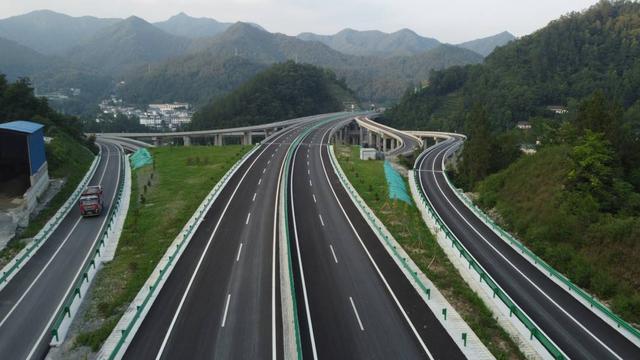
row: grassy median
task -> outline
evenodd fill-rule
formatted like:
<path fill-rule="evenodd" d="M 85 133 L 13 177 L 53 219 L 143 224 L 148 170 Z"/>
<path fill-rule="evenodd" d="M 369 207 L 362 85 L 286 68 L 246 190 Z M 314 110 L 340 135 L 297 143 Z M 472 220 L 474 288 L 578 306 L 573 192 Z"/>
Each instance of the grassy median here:
<path fill-rule="evenodd" d="M 125 224 L 114 260 L 106 265 L 98 274 L 89 295 L 88 304 L 80 322 L 70 335 L 75 347 L 80 346 L 89 346 L 96 352 L 106 339 L 170 245 L 205 197 L 219 180 L 251 147 L 246 146 L 232 145 L 220 147 L 164 147 L 151 149 L 155 163 L 132 172 L 132 187 L 131 200 Z"/>
<path fill-rule="evenodd" d="M 359 159 L 359 147 L 336 146 L 335 150 L 339 163 L 353 186 L 421 270 L 432 281 L 478 336 L 497 359 L 524 359 L 523 355 L 509 336 L 499 325 L 477 294 L 471 290 L 451 263 L 425 224 L 418 209 L 401 201 L 391 200 L 388 197 L 387 185 L 383 166 L 384 162 L 379 160 L 364 161 Z"/>

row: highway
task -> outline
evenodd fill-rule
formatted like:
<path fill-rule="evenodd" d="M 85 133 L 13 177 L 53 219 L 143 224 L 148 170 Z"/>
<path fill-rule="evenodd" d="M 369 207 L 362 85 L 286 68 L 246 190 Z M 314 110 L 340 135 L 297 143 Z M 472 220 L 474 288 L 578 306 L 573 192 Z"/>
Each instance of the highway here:
<path fill-rule="evenodd" d="M 103 154 L 96 171 L 89 184 L 103 186 L 105 207 L 101 215 L 97 217 L 82 218 L 76 208 L 71 210 L 53 233 L 0 292 L 0 359 L 20 359 L 43 358 L 48 350 L 51 334 L 51 326 L 66 297 L 79 275 L 81 270 L 91 254 L 92 249 L 106 221 L 108 212 L 116 194 L 122 166 L 122 151 L 120 147 L 106 142 L 98 142 Z"/>
<path fill-rule="evenodd" d="M 278 201 L 280 180 L 283 175 L 283 159 L 291 143 L 307 125 L 306 121 L 304 125 L 288 128 L 268 139 L 237 171 L 211 207 L 159 293 L 124 355 L 125 359 L 168 359 L 235 358 L 242 359 L 283 358 L 282 326 L 280 300 L 279 267 L 276 249 L 278 238 Z M 321 116 L 314 119 L 319 120 L 328 116 Z"/>
<path fill-rule="evenodd" d="M 298 313 L 304 359 L 330 359 L 334 358 L 355 359 L 460 359 L 464 356 L 393 260 L 353 203 L 334 172 L 329 156 L 328 147 L 331 129 L 342 125 L 334 122 L 321 126 L 310 132 L 296 149 L 289 174 L 288 218 Z"/>
<path fill-rule="evenodd" d="M 387 152 L 387 156 L 393 156 L 404 155 L 402 156 L 412 155 L 415 149 L 421 148 L 421 145 L 418 139 L 414 136 L 409 135 L 404 132 L 382 124 L 375 122 L 373 115 L 368 117 L 362 117 L 362 122 L 363 121 L 374 126 L 392 133 L 402 139 L 402 145 L 398 147 Z"/>
<path fill-rule="evenodd" d="M 443 169 L 443 159 L 462 143 L 459 138 L 453 138 L 430 148 L 418 158 L 416 168 L 422 190 L 436 211 L 455 235 L 498 284 L 569 358 L 576 359 L 640 359 L 640 349 L 545 275 L 502 240 L 459 200 L 444 178 Z"/>

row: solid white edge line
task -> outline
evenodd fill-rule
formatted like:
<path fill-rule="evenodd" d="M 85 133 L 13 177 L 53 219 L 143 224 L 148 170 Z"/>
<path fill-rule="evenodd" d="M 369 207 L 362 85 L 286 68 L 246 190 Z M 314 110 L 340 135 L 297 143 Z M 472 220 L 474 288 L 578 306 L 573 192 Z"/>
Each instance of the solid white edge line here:
<path fill-rule="evenodd" d="M 230 298 L 231 294 L 229 293 L 227 297 L 226 303 L 224 311 L 223 318 L 221 325 L 222 328 L 224 328 L 226 323 L 226 320 L 228 312 L 230 302 Z"/>
<path fill-rule="evenodd" d="M 109 164 L 110 153 L 109 146 L 105 146 L 107 153 L 106 155 L 107 159 L 105 166 L 100 177 L 99 181 L 97 185 L 101 185 L 103 180 L 106 173 L 108 162 Z"/>
<path fill-rule="evenodd" d="M 0 327 L 2 327 L 10 316 L 12 315 L 16 308 L 20 305 L 23 300 L 28 294 L 35 284 L 40 278 L 44 273 L 50 264 L 50 263 L 54 261 L 57 254 L 58 254 L 69 239 L 81 221 L 82 217 L 79 217 L 76 221 L 71 229 L 67 235 L 50 258 L 45 265 L 38 274 L 32 281 L 25 291 L 22 294 L 12 307 L 7 313 L 0 323 Z"/>
<path fill-rule="evenodd" d="M 324 227 L 325 225 L 321 214 L 318 214 L 319 216 L 320 221 L 322 226 Z"/>
<path fill-rule="evenodd" d="M 336 194 L 324 164 L 324 160 L 322 160 L 322 148 L 329 148 L 325 145 L 318 146 L 321 159 L 321 163 L 328 183 L 337 202 L 340 208 L 348 222 L 352 230 L 356 236 L 379 276 L 385 285 L 392 298 L 410 327 L 424 351 L 430 359 L 434 359 L 432 355 L 403 307 L 376 263 L 365 245 L 350 219 Z M 324 145 L 324 140 L 331 129 L 329 129 L 324 134 L 320 143 Z"/>
<path fill-rule="evenodd" d="M 317 203 L 316 196 L 315 198 L 315 194 L 312 194 L 314 202 L 315 203 Z"/>
<path fill-rule="evenodd" d="M 575 322 L 575 323 L 612 354 L 619 359 L 623 359 L 619 355 L 610 348 L 602 341 L 591 332 L 568 312 L 558 304 L 536 284 L 528 277 L 505 256 L 499 251 L 464 217 L 453 203 L 449 199 L 445 194 L 435 176 L 435 173 L 431 173 L 440 192 L 454 210 L 475 233 L 482 238 L 484 242 L 488 245 L 515 270 L 532 285 L 537 290 L 552 303 L 562 312 Z M 434 156 L 433 160 L 432 169 L 435 165 L 435 159 L 440 156 L 443 152 L 447 152 L 451 149 L 447 147 Z M 444 162 L 444 155 L 443 157 L 443 164 Z"/>
<path fill-rule="evenodd" d="M 365 330 L 363 326 L 362 322 L 359 315 L 352 297 L 350 295 L 349 299 L 354 313 L 358 323 L 361 330 L 362 331 L 364 331 Z"/>
<path fill-rule="evenodd" d="M 254 193 L 252 200 L 252 202 L 256 202 L 255 201 L 257 194 L 257 193 L 258 192 Z"/>
<path fill-rule="evenodd" d="M 193 272 L 187 287 L 184 292 L 178 307 L 175 312 L 171 322 L 156 356 L 156 360 L 160 359 L 164 350 L 180 313 L 192 286 L 201 265 L 206 255 L 219 226 L 225 214 L 240 186 L 249 172 L 253 167 L 257 161 L 272 145 L 267 145 L 255 158 L 247 168 L 241 178 L 236 185 L 233 192 L 229 198 L 212 232 Z M 284 135 L 284 134 L 279 135 L 280 137 Z"/>
<path fill-rule="evenodd" d="M 311 343 L 313 359 L 317 360 L 318 358 L 313 329 L 307 292 L 301 256 L 297 226 L 295 212 L 295 208 L 293 192 L 293 176 L 295 169 L 295 161 L 298 150 L 301 146 L 297 145 L 292 158 L 291 171 L 289 179 L 290 184 L 289 188 L 290 196 L 291 211 L 294 227 L 294 234 L 296 245 L 296 249 L 302 287 L 308 326 Z"/>
<path fill-rule="evenodd" d="M 249 212 L 246 219 L 245 225 L 247 225 L 249 223 L 250 219 L 251 213 Z"/>
<path fill-rule="evenodd" d="M 86 256 L 72 281 L 67 289 L 64 296 L 56 308 L 56 310 L 51 317 L 47 325 L 35 343 L 27 357 L 29 360 L 33 355 L 37 348 L 39 343 L 41 342 L 45 335 L 49 333 L 49 329 L 57 316 L 59 311 L 63 305 L 66 299 L 66 294 L 69 294 L 74 285 L 76 280 L 80 275 L 88 259 L 92 255 L 93 251 L 89 251 Z M 106 224 L 107 217 L 105 217 L 99 231 L 96 235 L 94 239 L 93 243 L 95 243 L 102 232 Z M 122 160 L 122 156 L 118 156 L 118 178 L 119 180 L 121 169 L 120 163 Z M 117 193 L 117 187 L 112 196 L 110 203 L 110 207 L 112 206 L 113 202 Z M 108 164 L 109 159 L 107 157 L 107 162 L 105 165 L 105 169 Z"/>

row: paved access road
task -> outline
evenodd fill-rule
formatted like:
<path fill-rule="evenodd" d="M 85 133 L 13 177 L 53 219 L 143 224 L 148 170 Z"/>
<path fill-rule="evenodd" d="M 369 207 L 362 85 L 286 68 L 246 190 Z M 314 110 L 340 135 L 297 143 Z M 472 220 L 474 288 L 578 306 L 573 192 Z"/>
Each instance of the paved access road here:
<path fill-rule="evenodd" d="M 284 158 L 291 143 L 310 123 L 285 129 L 266 141 L 237 171 L 215 201 L 170 274 L 124 355 L 125 359 L 258 359 L 283 357 L 282 327 L 279 286 L 279 265 L 277 256 L 278 222 L 277 199 Z M 316 122 L 329 116 L 318 116 Z"/>
<path fill-rule="evenodd" d="M 566 291 L 557 285 L 503 241 L 462 203 L 448 186 L 443 173 L 443 158 L 462 143 L 460 139 L 451 139 L 430 148 L 418 159 L 416 167 L 422 189 L 437 212 L 455 235 L 490 275 L 560 349 L 573 359 L 640 359 L 640 349 L 578 301 Z"/>
<path fill-rule="evenodd" d="M 49 238 L 26 264 L 17 273 L 0 293 L 0 359 L 22 359 L 43 358 L 48 350 L 51 334 L 50 329 L 55 317 L 62 306 L 62 302 L 71 290 L 83 267 L 88 260 L 92 249 L 106 221 L 107 215 L 114 200 L 119 183 L 122 160 L 122 151 L 120 147 L 106 142 L 98 142 L 104 154 L 89 185 L 103 185 L 105 207 L 103 212 L 99 217 L 82 218 L 77 209 L 72 209 Z"/>
<path fill-rule="evenodd" d="M 289 176 L 289 227 L 298 311 L 304 358 L 311 359 L 421 359 L 427 358 L 460 359 L 463 355 L 395 263 L 353 203 L 334 172 L 328 153 L 329 131 L 340 124 L 330 123 L 311 132 L 296 149 Z"/>

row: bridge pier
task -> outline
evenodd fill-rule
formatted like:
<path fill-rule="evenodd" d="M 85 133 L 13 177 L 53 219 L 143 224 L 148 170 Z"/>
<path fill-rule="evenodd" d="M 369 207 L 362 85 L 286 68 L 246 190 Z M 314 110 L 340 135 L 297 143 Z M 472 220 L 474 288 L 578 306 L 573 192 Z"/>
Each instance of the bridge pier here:
<path fill-rule="evenodd" d="M 152 137 L 153 144 L 156 146 L 160 146 L 161 144 L 161 139 L 158 137 Z"/>
<path fill-rule="evenodd" d="M 223 135 L 221 134 L 215 134 L 213 138 L 214 142 L 214 146 L 222 146 L 223 144 Z"/>
<path fill-rule="evenodd" d="M 191 138 L 188 136 L 183 136 L 183 145 L 186 146 L 191 146 Z"/>
<path fill-rule="evenodd" d="M 251 145 L 252 143 L 252 135 L 250 131 L 247 131 L 242 135 L 241 142 L 242 145 Z"/>

